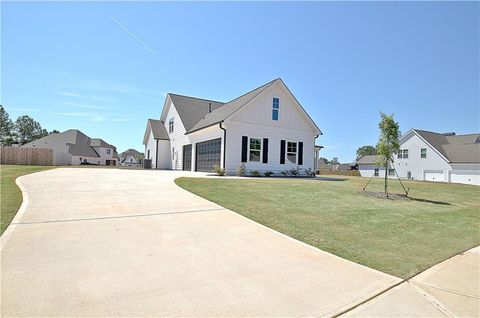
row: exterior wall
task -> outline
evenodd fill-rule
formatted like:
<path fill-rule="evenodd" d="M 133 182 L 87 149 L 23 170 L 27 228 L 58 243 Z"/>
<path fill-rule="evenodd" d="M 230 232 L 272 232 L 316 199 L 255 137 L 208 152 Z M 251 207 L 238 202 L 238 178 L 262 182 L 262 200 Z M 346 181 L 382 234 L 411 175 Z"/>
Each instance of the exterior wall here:
<path fill-rule="evenodd" d="M 150 130 L 147 144 L 145 146 L 145 159 L 151 159 L 152 161 L 152 169 L 156 169 L 156 155 L 157 143 L 156 139 L 154 139 L 152 131 L 151 132 Z"/>
<path fill-rule="evenodd" d="M 164 149 L 163 152 L 167 151 L 170 159 L 170 169 L 181 170 L 183 161 L 183 146 L 191 143 L 190 140 L 189 135 L 186 135 L 186 130 L 174 105 L 169 98 L 168 102 L 169 104 L 169 108 L 164 121 L 165 126 L 167 133 L 169 130 L 169 119 L 173 117 L 174 119 L 174 129 L 173 133 L 169 133 L 170 142 L 170 146 L 168 150 Z"/>
<path fill-rule="evenodd" d="M 408 159 L 398 159 L 396 155 L 394 158 L 394 166 L 401 178 L 407 178 L 408 171 L 410 171 L 412 179 L 417 180 L 425 180 L 425 173 L 438 171 L 443 173 L 443 182 L 449 182 L 449 170 L 451 170 L 450 164 L 437 153 L 435 149 L 431 147 L 413 132 L 410 132 L 410 136 L 406 136 L 401 143 L 400 149 L 408 149 Z M 420 154 L 421 148 L 427 148 L 427 158 L 421 158 Z"/>
<path fill-rule="evenodd" d="M 223 167 L 224 139 L 223 141 L 224 131 L 219 128 L 219 124 L 217 124 L 206 128 L 199 131 L 194 132 L 188 135 L 190 139 L 192 146 L 192 171 L 195 171 L 196 167 L 195 164 L 196 164 L 195 160 L 196 156 L 196 144 L 201 142 L 213 139 L 221 138 L 221 161 L 220 166 Z M 229 141 L 227 137 L 227 147 L 229 147 Z M 180 165 L 182 169 L 183 160 Z M 183 148 L 178 150 L 181 150 L 179 151 L 183 152 Z"/>
<path fill-rule="evenodd" d="M 91 157 L 79 156 L 75 156 L 71 155 L 72 159 L 71 164 L 74 165 L 79 165 L 86 159 L 88 164 L 93 164 L 97 165 L 101 164 L 101 159 L 97 157 Z"/>
<path fill-rule="evenodd" d="M 480 163 L 475 164 L 451 164 L 452 169 L 449 173 L 449 182 L 468 184 L 476 185 L 480 185 Z"/>
<path fill-rule="evenodd" d="M 114 153 L 114 149 L 113 148 L 101 147 L 93 147 L 95 151 L 99 154 L 100 158 L 99 157 L 100 162 L 100 165 L 106 165 L 106 160 L 115 160 L 117 165 L 118 163 L 118 159 L 113 157 Z M 107 149 L 110 149 L 110 154 L 107 154 Z"/>
<path fill-rule="evenodd" d="M 72 155 L 68 153 L 63 152 L 54 150 L 54 156 L 53 161 L 54 159 L 54 165 L 72 165 Z"/>
<path fill-rule="evenodd" d="M 308 119 L 298 107 L 296 103 L 279 83 L 255 98 L 229 120 L 224 125 L 227 131 L 226 174 L 234 174 L 241 164 L 242 136 L 262 139 L 262 149 L 260 162 L 251 162 L 247 159 L 245 164 L 247 171 L 256 170 L 260 172 L 271 171 L 277 174 L 281 172 L 294 168 L 310 169 L 313 171 L 315 167 L 315 129 L 310 123 Z M 280 164 L 280 140 L 295 142 L 303 142 L 303 165 L 290 163 L 287 158 L 285 164 Z M 262 163 L 263 138 L 269 138 L 268 157 L 268 163 Z M 272 120 L 272 106 L 274 97 L 279 98 L 279 113 L 278 120 Z M 297 163 L 298 161 L 298 143 L 297 145 Z"/>
<path fill-rule="evenodd" d="M 158 165 L 157 169 L 171 169 L 171 165 L 170 148 L 170 141 L 166 140 L 158 140 Z"/>
<path fill-rule="evenodd" d="M 359 164 L 358 167 L 361 177 L 369 177 L 369 178 L 373 176 L 375 171 L 375 167 L 379 169 L 379 173 L 378 178 L 384 178 L 385 174 L 385 168 L 381 166 L 377 166 L 374 164 L 367 164 L 369 165 L 363 164 Z M 398 177 L 395 175 L 387 175 L 388 178 L 393 179 Z"/>

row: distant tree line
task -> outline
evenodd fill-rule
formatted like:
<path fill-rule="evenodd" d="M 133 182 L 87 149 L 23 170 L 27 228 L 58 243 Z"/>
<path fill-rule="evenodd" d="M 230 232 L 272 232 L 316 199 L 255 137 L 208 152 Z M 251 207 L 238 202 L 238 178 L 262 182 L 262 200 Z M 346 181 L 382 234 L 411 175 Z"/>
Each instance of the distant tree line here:
<path fill-rule="evenodd" d="M 334 157 L 330 160 L 326 159 L 328 158 L 321 157 L 318 159 L 322 161 L 326 164 L 333 164 L 331 165 L 339 164 L 338 157 Z"/>
<path fill-rule="evenodd" d="M 53 133 L 59 133 L 59 130 L 53 130 L 49 132 L 41 127 L 40 123 L 36 121 L 28 115 L 19 116 L 14 122 L 10 119 L 9 115 L 3 106 L 0 104 L 0 146 L 10 146 L 15 143 L 22 145 Z"/>

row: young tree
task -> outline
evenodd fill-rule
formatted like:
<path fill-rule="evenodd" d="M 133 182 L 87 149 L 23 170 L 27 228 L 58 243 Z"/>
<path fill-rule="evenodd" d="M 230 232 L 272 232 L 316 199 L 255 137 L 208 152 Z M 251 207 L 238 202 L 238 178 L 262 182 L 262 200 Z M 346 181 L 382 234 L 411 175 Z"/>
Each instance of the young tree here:
<path fill-rule="evenodd" d="M 9 146 L 15 141 L 14 138 L 14 125 L 8 114 L 2 105 L 0 105 L 0 145 L 5 146 Z"/>
<path fill-rule="evenodd" d="M 17 118 L 15 122 L 15 132 L 18 142 L 22 145 L 45 136 L 49 134 L 46 129 L 42 129 L 41 125 L 36 121 L 32 118 L 27 115 L 24 115 Z"/>
<path fill-rule="evenodd" d="M 393 161 L 393 157 L 394 153 L 397 153 L 400 147 L 399 143 L 399 139 L 401 134 L 399 128 L 399 124 L 394 120 L 393 115 L 388 115 L 382 112 L 380 112 L 381 120 L 379 124 L 380 134 L 379 141 L 377 145 L 377 155 L 380 155 L 378 164 L 385 167 L 385 194 L 389 195 L 388 194 L 388 169 L 389 163 Z"/>
<path fill-rule="evenodd" d="M 364 145 L 366 146 L 359 147 L 356 152 L 357 158 L 357 159 L 363 156 L 368 155 L 375 155 L 377 150 L 376 147 L 369 145 Z"/>
<path fill-rule="evenodd" d="M 330 162 L 332 165 L 339 164 L 338 157 L 333 157 L 331 161 Z"/>

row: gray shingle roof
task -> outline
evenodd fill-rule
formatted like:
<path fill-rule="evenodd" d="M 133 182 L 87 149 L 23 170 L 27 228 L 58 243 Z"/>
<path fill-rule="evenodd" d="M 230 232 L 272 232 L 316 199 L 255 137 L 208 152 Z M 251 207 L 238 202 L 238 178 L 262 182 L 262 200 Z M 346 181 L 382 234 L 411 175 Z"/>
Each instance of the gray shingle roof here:
<path fill-rule="evenodd" d="M 187 133 L 189 133 L 213 125 L 222 121 L 231 115 L 236 111 L 255 97 L 271 86 L 275 83 L 281 79 L 276 79 L 255 89 L 237 98 L 236 98 L 220 107 L 210 113 L 207 112 L 191 129 L 187 129 Z"/>
<path fill-rule="evenodd" d="M 365 155 L 357 159 L 356 163 L 359 165 L 367 165 L 376 164 L 379 160 L 380 156 L 376 155 Z"/>
<path fill-rule="evenodd" d="M 150 125 L 150 127 L 153 133 L 154 138 L 157 139 L 169 140 L 169 136 L 166 130 L 165 126 L 160 120 L 150 119 L 148 121 L 148 125 Z"/>
<path fill-rule="evenodd" d="M 197 123 L 209 112 L 209 105 L 211 104 L 213 112 L 221 106 L 222 106 L 226 103 L 216 101 L 180 95 L 169 93 L 169 95 L 182 121 L 187 132 Z"/>
<path fill-rule="evenodd" d="M 416 129 L 412 129 L 417 133 L 439 152 L 449 161 L 453 163 L 480 163 L 480 133 L 461 135 L 446 135 L 438 133 Z"/>
<path fill-rule="evenodd" d="M 92 138 L 91 141 L 91 146 L 94 147 L 107 147 L 116 148 L 113 145 L 109 144 L 102 139 L 98 138 Z"/>

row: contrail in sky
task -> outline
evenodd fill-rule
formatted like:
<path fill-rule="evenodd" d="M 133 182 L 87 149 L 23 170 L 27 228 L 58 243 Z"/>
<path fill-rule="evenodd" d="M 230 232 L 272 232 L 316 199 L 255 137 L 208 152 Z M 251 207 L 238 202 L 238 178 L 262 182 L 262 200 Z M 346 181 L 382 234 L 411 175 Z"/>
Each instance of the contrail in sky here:
<path fill-rule="evenodd" d="M 112 16 L 111 18 L 120 26 L 127 32 L 138 42 L 147 49 L 150 53 L 155 54 L 155 52 L 146 44 L 136 36 L 125 26 L 121 23 L 114 17 Z"/>

